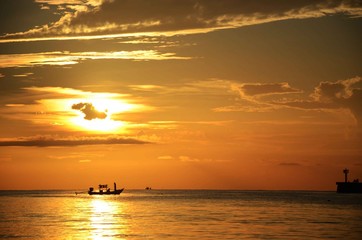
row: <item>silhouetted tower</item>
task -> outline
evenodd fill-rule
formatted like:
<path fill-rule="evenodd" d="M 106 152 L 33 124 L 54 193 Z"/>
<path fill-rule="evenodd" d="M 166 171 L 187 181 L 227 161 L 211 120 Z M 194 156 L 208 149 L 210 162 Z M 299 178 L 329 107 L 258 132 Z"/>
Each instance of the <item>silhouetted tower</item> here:
<path fill-rule="evenodd" d="M 348 180 L 348 175 L 349 171 L 346 167 L 343 171 L 343 172 L 345 176 L 345 182 L 349 181 Z"/>

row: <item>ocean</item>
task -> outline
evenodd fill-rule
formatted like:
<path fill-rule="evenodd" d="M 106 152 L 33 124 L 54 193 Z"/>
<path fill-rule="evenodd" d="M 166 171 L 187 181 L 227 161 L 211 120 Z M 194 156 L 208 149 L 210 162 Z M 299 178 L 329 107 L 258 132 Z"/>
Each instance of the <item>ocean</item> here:
<path fill-rule="evenodd" d="M 126 190 L 121 195 L 111 196 L 90 196 L 86 194 L 75 195 L 75 191 L 61 191 L 57 190 L 47 191 L 0 191 L 0 239 L 7 239 L 362 239 L 362 194 L 338 194 L 334 192 L 286 191 L 248 191 L 204 190 Z"/>

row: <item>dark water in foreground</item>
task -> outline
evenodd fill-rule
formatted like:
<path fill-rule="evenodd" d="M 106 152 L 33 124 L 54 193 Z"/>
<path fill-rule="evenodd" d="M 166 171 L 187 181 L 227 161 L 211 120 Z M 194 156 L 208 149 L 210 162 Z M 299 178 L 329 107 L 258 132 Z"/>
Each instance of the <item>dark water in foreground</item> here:
<path fill-rule="evenodd" d="M 47 239 L 326 239 L 330 238 L 339 239 L 362 239 L 362 194 L 337 194 L 333 192 L 275 191 L 220 191 L 198 190 L 125 190 L 120 196 L 101 196 L 75 195 L 73 191 L 0 191 L 0 238 Z"/>

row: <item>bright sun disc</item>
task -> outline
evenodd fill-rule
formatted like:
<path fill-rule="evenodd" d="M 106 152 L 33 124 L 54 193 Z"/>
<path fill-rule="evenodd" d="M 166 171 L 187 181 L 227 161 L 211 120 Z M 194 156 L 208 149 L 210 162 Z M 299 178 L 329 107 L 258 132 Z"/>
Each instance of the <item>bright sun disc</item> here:
<path fill-rule="evenodd" d="M 119 121 L 115 121 L 110 119 L 100 119 L 86 120 L 82 117 L 77 117 L 72 120 L 73 123 L 79 127 L 87 130 L 96 131 L 103 131 L 105 132 L 114 131 L 120 128 L 125 124 Z"/>
<path fill-rule="evenodd" d="M 102 96 L 98 97 L 94 97 L 90 100 L 91 99 L 72 99 L 69 104 L 71 105 L 79 103 L 85 103 L 92 104 L 96 111 L 105 113 L 107 118 L 102 119 L 96 118 L 89 120 L 85 119 L 85 115 L 82 111 L 74 110 L 74 111 L 78 116 L 71 119 L 71 122 L 78 127 L 82 129 L 90 131 L 111 132 L 117 131 L 125 125 L 125 123 L 121 121 L 118 121 L 111 119 L 112 114 L 115 114 L 128 111 L 136 107 L 133 105 L 117 99 L 107 99 Z"/>

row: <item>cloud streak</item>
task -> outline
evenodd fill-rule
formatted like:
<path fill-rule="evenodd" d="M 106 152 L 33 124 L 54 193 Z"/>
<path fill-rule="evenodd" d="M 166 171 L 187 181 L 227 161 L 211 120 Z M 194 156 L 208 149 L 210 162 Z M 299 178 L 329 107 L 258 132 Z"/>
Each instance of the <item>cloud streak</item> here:
<path fill-rule="evenodd" d="M 21 138 L 15 139 L 10 139 L 6 140 L 4 139 L 0 139 L 0 147 L 68 147 L 90 145 L 105 145 L 128 144 L 146 144 L 150 142 L 147 142 L 131 138 L 113 137 L 108 137 L 104 138 L 98 137 L 93 137 L 95 138 L 89 137 L 77 138 L 61 139 L 50 137 L 42 137 Z"/>
<path fill-rule="evenodd" d="M 343 14 L 353 16 L 362 16 L 362 5 L 360 1 L 348 0 L 340 0 L 330 1 L 326 0 L 282 1 L 259 0 L 261 1 L 247 0 L 242 1 L 236 0 L 223 1 L 215 0 L 152 0 L 135 0 L 131 1 L 121 0 L 112 1 L 104 1 L 101 5 L 99 0 L 93 5 L 88 3 L 88 7 L 82 8 L 74 12 L 66 12 L 58 21 L 36 28 L 27 31 L 14 33 L 3 36 L 3 40 L 10 39 L 29 39 L 38 40 L 42 38 L 72 36 L 101 36 L 105 37 L 114 34 L 133 34 L 156 35 L 165 34 L 171 35 L 180 34 L 203 33 L 219 29 L 235 28 L 245 26 L 290 19 L 300 19 L 321 17 L 332 14 Z"/>
<path fill-rule="evenodd" d="M 46 65 L 56 65 L 60 66 L 77 64 L 83 61 L 88 60 L 112 60 L 117 59 L 141 61 L 156 60 L 184 59 L 190 59 L 190 57 L 184 57 L 178 56 L 174 53 L 163 53 L 158 51 L 152 50 L 137 50 L 135 51 L 102 52 L 45 52 L 37 53 L 15 54 L 8 54 L 0 55 L 0 68 L 21 67 L 41 66 Z"/>
<path fill-rule="evenodd" d="M 291 87 L 290 86 L 289 84 L 284 82 L 285 83 L 267 83 L 247 84 L 242 84 L 240 88 L 242 95 L 253 96 L 271 95 L 278 94 L 300 93 L 302 91 Z"/>

